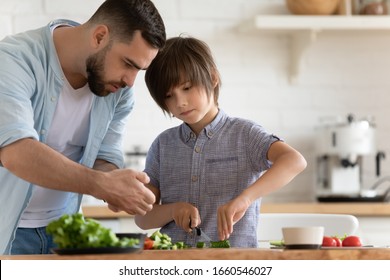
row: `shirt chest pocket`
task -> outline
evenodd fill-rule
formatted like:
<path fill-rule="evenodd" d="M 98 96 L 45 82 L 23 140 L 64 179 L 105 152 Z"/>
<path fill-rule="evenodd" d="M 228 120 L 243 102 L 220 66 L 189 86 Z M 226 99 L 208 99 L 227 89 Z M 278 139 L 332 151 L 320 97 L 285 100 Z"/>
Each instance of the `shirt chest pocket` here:
<path fill-rule="evenodd" d="M 223 196 L 225 197 L 230 195 L 235 196 L 238 190 L 238 156 L 232 156 L 230 157 L 226 157 L 212 158 L 206 159 L 205 180 L 206 184 L 206 193 L 210 195 L 217 196 Z"/>

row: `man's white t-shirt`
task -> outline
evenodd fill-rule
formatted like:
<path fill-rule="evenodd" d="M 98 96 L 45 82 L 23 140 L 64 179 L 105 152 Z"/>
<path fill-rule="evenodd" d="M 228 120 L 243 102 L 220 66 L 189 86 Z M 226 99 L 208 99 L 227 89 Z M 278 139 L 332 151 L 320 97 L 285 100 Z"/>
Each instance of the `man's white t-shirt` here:
<path fill-rule="evenodd" d="M 81 158 L 88 139 L 89 131 L 90 114 L 94 96 L 91 92 L 87 83 L 84 87 L 75 90 L 65 78 L 65 83 L 59 98 L 56 109 L 47 138 L 47 145 L 75 162 L 79 162 Z M 34 185 L 32 195 L 29 204 L 23 213 L 18 227 L 23 227 L 32 228 L 45 226 L 51 221 L 59 218 L 62 214 L 67 205 L 69 193 L 61 191 L 49 189 Z"/>

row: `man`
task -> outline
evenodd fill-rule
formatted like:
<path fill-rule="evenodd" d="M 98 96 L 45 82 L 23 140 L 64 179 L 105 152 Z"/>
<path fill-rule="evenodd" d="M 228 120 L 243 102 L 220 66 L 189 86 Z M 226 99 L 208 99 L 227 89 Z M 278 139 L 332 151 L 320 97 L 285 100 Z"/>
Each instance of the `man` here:
<path fill-rule="evenodd" d="M 42 28 L 7 37 L 0 42 L 0 215 L 0 254 L 48 254 L 53 246 L 51 237 L 46 234 L 45 228 L 47 224 L 65 214 L 79 212 L 82 194 L 88 194 L 106 201 L 112 210 L 142 215 L 151 210 L 156 197 L 143 185 L 150 180 L 145 173 L 127 169 L 121 169 L 124 165 L 122 150 L 122 134 L 127 116 L 133 108 L 134 100 L 132 87 L 138 72 L 147 68 L 158 52 L 165 44 L 166 37 L 164 24 L 154 4 L 149 0 L 106 0 L 86 23 L 80 25 L 69 20 L 57 20 Z"/>

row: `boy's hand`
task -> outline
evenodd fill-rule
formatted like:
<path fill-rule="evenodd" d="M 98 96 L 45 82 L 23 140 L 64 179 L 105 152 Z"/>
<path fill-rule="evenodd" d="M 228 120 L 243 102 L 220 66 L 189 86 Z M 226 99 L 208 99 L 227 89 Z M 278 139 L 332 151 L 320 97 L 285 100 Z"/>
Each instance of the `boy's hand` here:
<path fill-rule="evenodd" d="M 218 235 L 220 240 L 224 240 L 228 239 L 233 231 L 233 225 L 239 221 L 243 216 L 250 205 L 250 201 L 246 197 L 242 196 L 238 196 L 238 197 L 219 207 L 218 210 L 218 216 L 217 220 L 218 228 Z"/>
<path fill-rule="evenodd" d="M 172 210 L 172 217 L 176 224 L 187 232 L 191 232 L 194 227 L 198 226 L 201 222 L 198 209 L 196 207 L 189 203 L 183 202 L 179 202 L 174 204 L 174 206 Z"/>

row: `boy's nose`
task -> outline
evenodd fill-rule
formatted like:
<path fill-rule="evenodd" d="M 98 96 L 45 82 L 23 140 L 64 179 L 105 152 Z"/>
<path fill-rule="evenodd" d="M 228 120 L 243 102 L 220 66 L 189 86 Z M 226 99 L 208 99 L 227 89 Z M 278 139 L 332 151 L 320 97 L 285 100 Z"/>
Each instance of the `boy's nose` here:
<path fill-rule="evenodd" d="M 186 98 L 182 97 L 178 97 L 177 100 L 177 106 L 179 107 L 183 107 L 187 105 L 188 104 Z"/>

